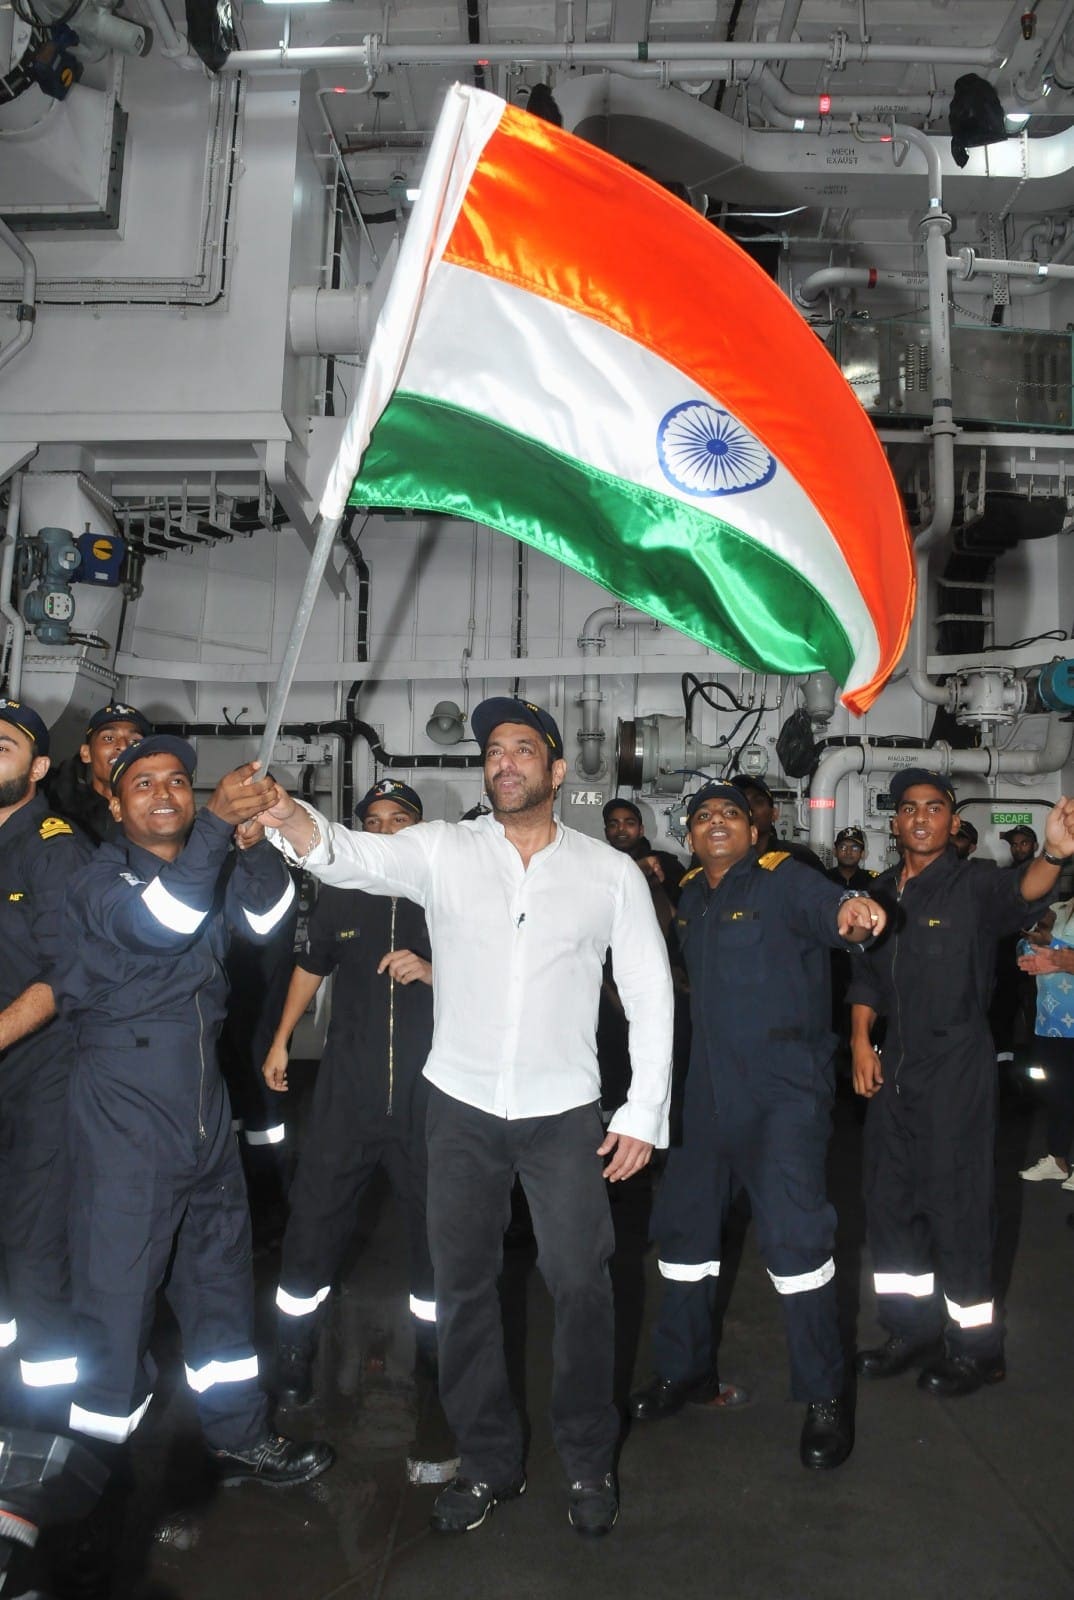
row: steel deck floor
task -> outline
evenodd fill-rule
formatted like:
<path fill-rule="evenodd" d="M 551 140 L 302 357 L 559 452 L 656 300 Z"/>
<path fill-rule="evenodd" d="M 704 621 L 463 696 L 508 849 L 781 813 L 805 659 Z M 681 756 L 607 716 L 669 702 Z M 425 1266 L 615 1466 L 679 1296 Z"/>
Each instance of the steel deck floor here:
<path fill-rule="evenodd" d="M 399 1227 L 390 1200 L 372 1208 L 367 1234 L 335 1299 L 319 1357 L 316 1402 L 279 1419 L 285 1432 L 330 1438 L 340 1454 L 334 1471 L 307 1488 L 275 1493 L 253 1485 L 213 1494 L 202 1475 L 197 1429 L 185 1393 L 154 1407 L 138 1439 L 139 1490 L 121 1591 L 142 1600 L 437 1600 L 474 1595 L 486 1600 L 548 1600 L 573 1591 L 595 1600 L 665 1593 L 679 1600 L 853 1600 L 969 1596 L 982 1600 L 1074 1595 L 1071 1332 L 1074 1327 L 1074 1231 L 1064 1225 L 1072 1200 L 1055 1183 L 1024 1185 L 1016 1170 L 1041 1152 L 1032 1106 L 1017 1100 L 1005 1106 L 999 1142 L 1000 1218 L 997 1258 L 1007 1301 L 1008 1381 L 964 1400 L 939 1402 L 917 1391 L 913 1375 L 859 1387 L 856 1450 L 842 1470 L 807 1474 L 796 1459 L 802 1408 L 787 1401 L 787 1366 L 779 1305 L 744 1221 L 727 1251 L 735 1275 L 724 1327 L 720 1373 L 752 1391 L 750 1407 L 713 1415 L 696 1409 L 626 1434 L 620 1461 L 622 1516 L 609 1539 L 585 1542 L 567 1526 L 564 1485 L 546 1421 L 552 1310 L 528 1248 L 507 1251 L 504 1289 L 509 1346 L 531 1424 L 528 1492 L 470 1535 L 445 1540 L 426 1529 L 435 1488 L 408 1486 L 403 1467 L 422 1397 L 412 1380 Z M 832 1150 L 832 1190 L 840 1210 L 839 1266 L 844 1323 L 867 1343 L 877 1335 L 858 1201 L 860 1134 L 853 1103 L 840 1097 Z M 648 1375 L 646 1323 L 657 1291 L 654 1260 L 643 1248 L 649 1195 L 639 1185 L 616 1194 L 620 1390 Z M 186 1504 L 195 1543 L 187 1550 L 148 1542 L 153 1520 Z M 275 1260 L 260 1262 L 261 1303 L 268 1329 Z"/>

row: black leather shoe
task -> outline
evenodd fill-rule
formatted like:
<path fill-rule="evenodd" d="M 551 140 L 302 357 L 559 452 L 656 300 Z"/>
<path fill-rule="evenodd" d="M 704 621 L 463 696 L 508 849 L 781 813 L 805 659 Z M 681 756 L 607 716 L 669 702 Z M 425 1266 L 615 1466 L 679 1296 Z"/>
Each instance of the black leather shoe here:
<path fill-rule="evenodd" d="M 898 1376 L 914 1365 L 923 1361 L 937 1346 L 937 1341 L 913 1342 L 903 1337 L 892 1334 L 882 1346 L 857 1352 L 855 1363 L 857 1373 L 868 1380 Z"/>
<path fill-rule="evenodd" d="M 674 1380 L 657 1377 L 632 1395 L 628 1403 L 629 1414 L 636 1420 L 646 1421 L 661 1420 L 677 1413 L 689 1401 L 708 1405 L 720 1392 L 720 1386 L 715 1379 L 707 1378 L 700 1380 Z"/>
<path fill-rule="evenodd" d="M 430 1521 L 433 1530 L 440 1533 L 460 1533 L 474 1530 L 483 1523 L 497 1504 L 521 1496 L 527 1488 L 524 1476 L 503 1486 L 494 1488 L 487 1483 L 456 1476 L 442 1491 L 435 1501 Z"/>
<path fill-rule="evenodd" d="M 842 1464 L 851 1455 L 854 1439 L 852 1419 L 848 1403 L 840 1397 L 831 1400 L 812 1403 L 808 1406 L 800 1440 L 800 1456 L 803 1466 L 811 1470 L 831 1470 Z"/>
<path fill-rule="evenodd" d="M 989 1358 L 975 1358 L 968 1355 L 946 1355 L 925 1367 L 919 1375 L 918 1386 L 927 1392 L 942 1397 L 960 1397 L 971 1394 L 984 1385 L 994 1385 L 1004 1380 L 1006 1373 L 1004 1357 L 1000 1354 Z"/>
<path fill-rule="evenodd" d="M 600 1537 L 610 1532 L 618 1519 L 619 1509 L 618 1495 L 613 1476 L 610 1472 L 601 1479 L 576 1481 L 570 1485 L 568 1514 L 570 1523 L 581 1536 Z"/>
<path fill-rule="evenodd" d="M 304 1443 L 273 1433 L 245 1451 L 210 1450 L 210 1456 L 216 1466 L 220 1482 L 225 1488 L 252 1479 L 272 1487 L 291 1487 L 309 1482 L 329 1469 L 335 1461 L 335 1451 L 326 1443 L 317 1441 Z"/>

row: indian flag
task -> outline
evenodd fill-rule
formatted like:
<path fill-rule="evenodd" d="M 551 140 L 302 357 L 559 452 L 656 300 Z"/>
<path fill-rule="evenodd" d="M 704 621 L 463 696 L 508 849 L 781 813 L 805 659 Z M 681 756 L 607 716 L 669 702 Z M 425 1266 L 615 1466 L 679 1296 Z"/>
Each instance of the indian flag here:
<path fill-rule="evenodd" d="M 900 498 L 871 423 L 819 339 L 760 268 L 720 232 L 666 191 L 596 148 L 484 92 L 456 84 L 447 96 L 353 410 L 320 507 L 325 518 L 340 516 L 346 504 L 407 508 L 479 521 L 551 554 L 622 599 L 748 668 L 788 675 L 828 669 L 844 687 L 844 703 L 862 713 L 877 696 L 903 650 L 915 595 L 912 551 Z"/>

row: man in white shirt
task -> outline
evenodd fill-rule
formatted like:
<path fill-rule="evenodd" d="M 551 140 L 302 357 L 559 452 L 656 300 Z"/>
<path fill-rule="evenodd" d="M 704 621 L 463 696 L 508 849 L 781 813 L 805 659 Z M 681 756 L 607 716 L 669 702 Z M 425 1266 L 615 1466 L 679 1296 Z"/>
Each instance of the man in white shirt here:
<path fill-rule="evenodd" d="M 606 1534 L 619 1514 L 612 1464 L 620 1424 L 612 1401 L 613 1309 L 608 1263 L 615 1243 L 604 1181 L 621 1182 L 642 1169 L 667 1136 L 673 1001 L 667 955 L 645 879 L 631 859 L 557 822 L 552 809 L 567 770 L 560 731 L 548 712 L 526 701 L 494 697 L 475 708 L 470 721 L 482 749 L 491 814 L 457 825 L 435 822 L 388 837 L 352 834 L 281 792 L 264 819 L 274 843 L 325 883 L 407 897 L 425 907 L 434 968 L 434 1039 L 424 1074 L 430 1081 L 428 1219 L 436 1289 L 441 1398 L 461 1450 L 460 1474 L 437 1499 L 431 1523 L 438 1532 L 464 1532 L 482 1523 L 496 1503 L 524 1492 L 521 1425 L 508 1386 L 497 1285 L 514 1175 L 520 1176 L 532 1214 L 542 1272 L 556 1305 L 552 1432 L 570 1483 L 569 1521 L 581 1534 Z M 603 961 L 610 948 L 630 1033 L 632 1078 L 629 1096 L 605 1131 L 601 1123 L 595 1032 Z"/>

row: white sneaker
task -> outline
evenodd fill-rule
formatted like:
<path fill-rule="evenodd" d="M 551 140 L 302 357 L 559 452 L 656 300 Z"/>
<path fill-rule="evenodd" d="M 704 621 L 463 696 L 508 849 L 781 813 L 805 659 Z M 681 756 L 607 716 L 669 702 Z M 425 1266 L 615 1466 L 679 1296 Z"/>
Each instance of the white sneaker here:
<path fill-rule="evenodd" d="M 1068 1180 L 1069 1186 L 1074 1189 L 1073 1175 L 1064 1170 L 1050 1153 L 1039 1159 L 1034 1165 L 1020 1172 L 1020 1177 L 1027 1182 L 1056 1181 Z"/>
<path fill-rule="evenodd" d="M 1061 1188 L 1070 1192 L 1074 1192 L 1074 1171 L 1073 1169 L 1062 1184 Z"/>

